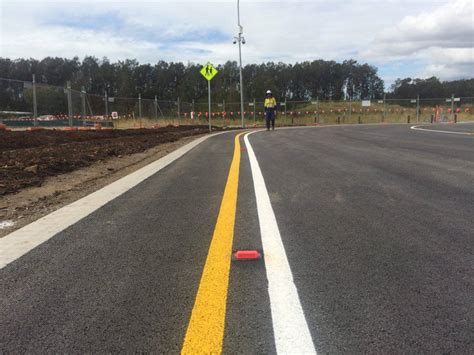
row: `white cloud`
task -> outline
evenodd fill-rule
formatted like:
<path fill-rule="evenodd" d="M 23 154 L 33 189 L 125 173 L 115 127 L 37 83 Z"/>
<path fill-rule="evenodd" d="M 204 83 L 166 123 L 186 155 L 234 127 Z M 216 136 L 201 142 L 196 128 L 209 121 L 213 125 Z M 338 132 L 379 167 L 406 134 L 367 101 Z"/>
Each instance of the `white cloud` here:
<path fill-rule="evenodd" d="M 419 75 L 423 76 L 434 75 L 447 79 L 474 77 L 474 2 L 470 0 L 454 0 L 431 9 L 422 11 L 419 15 L 404 17 L 397 25 L 383 30 L 376 36 L 369 49 L 362 52 L 362 58 L 372 58 L 380 62 L 389 62 L 395 60 L 415 60 L 424 62 L 426 66 Z"/>
<path fill-rule="evenodd" d="M 474 76 L 473 68 L 473 6 L 470 0 L 435 1 L 423 0 L 359 0 L 253 1 L 241 0 L 241 16 L 247 43 L 243 48 L 244 63 L 258 63 L 266 60 L 289 62 L 318 59 L 335 60 L 354 58 L 377 65 L 390 65 L 400 60 L 415 60 L 422 65 L 422 70 L 414 66 L 412 75 L 436 75 L 442 78 Z M 107 56 L 112 60 L 136 58 L 141 62 L 154 63 L 161 59 L 167 60 L 222 63 L 228 60 L 237 60 L 237 47 L 232 44 L 232 37 L 237 33 L 236 0 L 214 1 L 158 1 L 88 0 L 59 2 L 55 0 L 0 0 L 0 56 L 13 58 L 24 57 L 42 58 L 46 56 L 82 57 L 86 55 Z M 390 81 L 396 76 L 391 72 L 384 77 Z"/>

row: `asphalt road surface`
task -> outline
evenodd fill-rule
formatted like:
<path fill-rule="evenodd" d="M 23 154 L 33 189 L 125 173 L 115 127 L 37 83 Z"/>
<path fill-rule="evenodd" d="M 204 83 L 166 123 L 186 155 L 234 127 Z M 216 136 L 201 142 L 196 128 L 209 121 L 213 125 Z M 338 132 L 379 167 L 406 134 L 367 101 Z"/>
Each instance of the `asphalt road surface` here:
<path fill-rule="evenodd" d="M 474 239 L 474 136 L 415 130 L 406 125 L 362 125 L 284 129 L 256 132 L 245 137 L 234 132 L 212 136 L 169 165 L 0 270 L 0 352 L 117 352 L 146 351 L 164 353 L 222 351 L 226 353 L 282 353 L 289 350 L 326 353 L 474 353 Z M 255 249 L 263 252 L 263 258 L 255 261 L 231 261 L 230 250 Z M 441 130 L 473 131 L 470 125 L 443 125 Z"/>

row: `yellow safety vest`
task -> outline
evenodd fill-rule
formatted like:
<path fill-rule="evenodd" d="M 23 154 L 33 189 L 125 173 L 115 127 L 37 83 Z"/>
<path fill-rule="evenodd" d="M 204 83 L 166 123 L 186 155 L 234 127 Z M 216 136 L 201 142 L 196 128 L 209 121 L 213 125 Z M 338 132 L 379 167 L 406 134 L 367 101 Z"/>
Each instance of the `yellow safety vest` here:
<path fill-rule="evenodd" d="M 269 97 L 271 98 L 266 98 L 264 103 L 264 107 L 267 108 L 275 108 L 277 104 L 276 101 L 277 100 L 273 97 Z"/>

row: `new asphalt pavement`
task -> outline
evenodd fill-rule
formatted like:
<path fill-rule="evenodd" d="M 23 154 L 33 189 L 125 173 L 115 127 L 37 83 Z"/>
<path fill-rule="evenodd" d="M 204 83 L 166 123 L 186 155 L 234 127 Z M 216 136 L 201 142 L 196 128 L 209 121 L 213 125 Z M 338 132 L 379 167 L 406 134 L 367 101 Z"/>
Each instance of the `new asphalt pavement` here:
<path fill-rule="evenodd" d="M 409 125 L 343 125 L 337 126 L 298 128 L 256 132 L 248 136 L 262 173 L 288 262 L 303 314 L 316 350 L 321 353 L 474 353 L 474 347 L 474 241 L 474 135 L 461 135 L 411 129 Z M 232 161 L 236 156 L 234 141 L 237 131 L 209 138 L 160 171 L 0 270 L 0 352 L 138 352 L 179 353 L 182 349 L 206 262 L 212 267 L 212 261 L 207 259 L 220 211 Z M 268 289 L 266 262 L 272 259 L 263 249 L 261 234 L 266 222 L 260 214 L 248 151 L 242 135 L 238 149 L 240 156 L 237 201 L 232 249 L 262 249 L 264 258 L 253 261 L 230 261 L 222 349 L 223 353 L 277 353 L 275 324 L 282 311 L 276 311 Z M 474 125 L 420 125 L 431 130 L 473 132 Z"/>

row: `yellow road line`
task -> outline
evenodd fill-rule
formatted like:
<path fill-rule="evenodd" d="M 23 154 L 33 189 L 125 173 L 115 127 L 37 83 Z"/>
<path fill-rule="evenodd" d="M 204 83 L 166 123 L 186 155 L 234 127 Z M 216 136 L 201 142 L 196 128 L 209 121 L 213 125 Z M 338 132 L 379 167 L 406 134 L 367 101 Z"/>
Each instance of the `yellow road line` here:
<path fill-rule="evenodd" d="M 194 305 L 182 349 L 182 354 L 192 354 L 199 353 L 214 354 L 222 352 L 229 276 L 237 201 L 240 160 L 240 145 L 239 138 L 243 133 L 235 137 L 233 157 L 213 236 Z"/>

